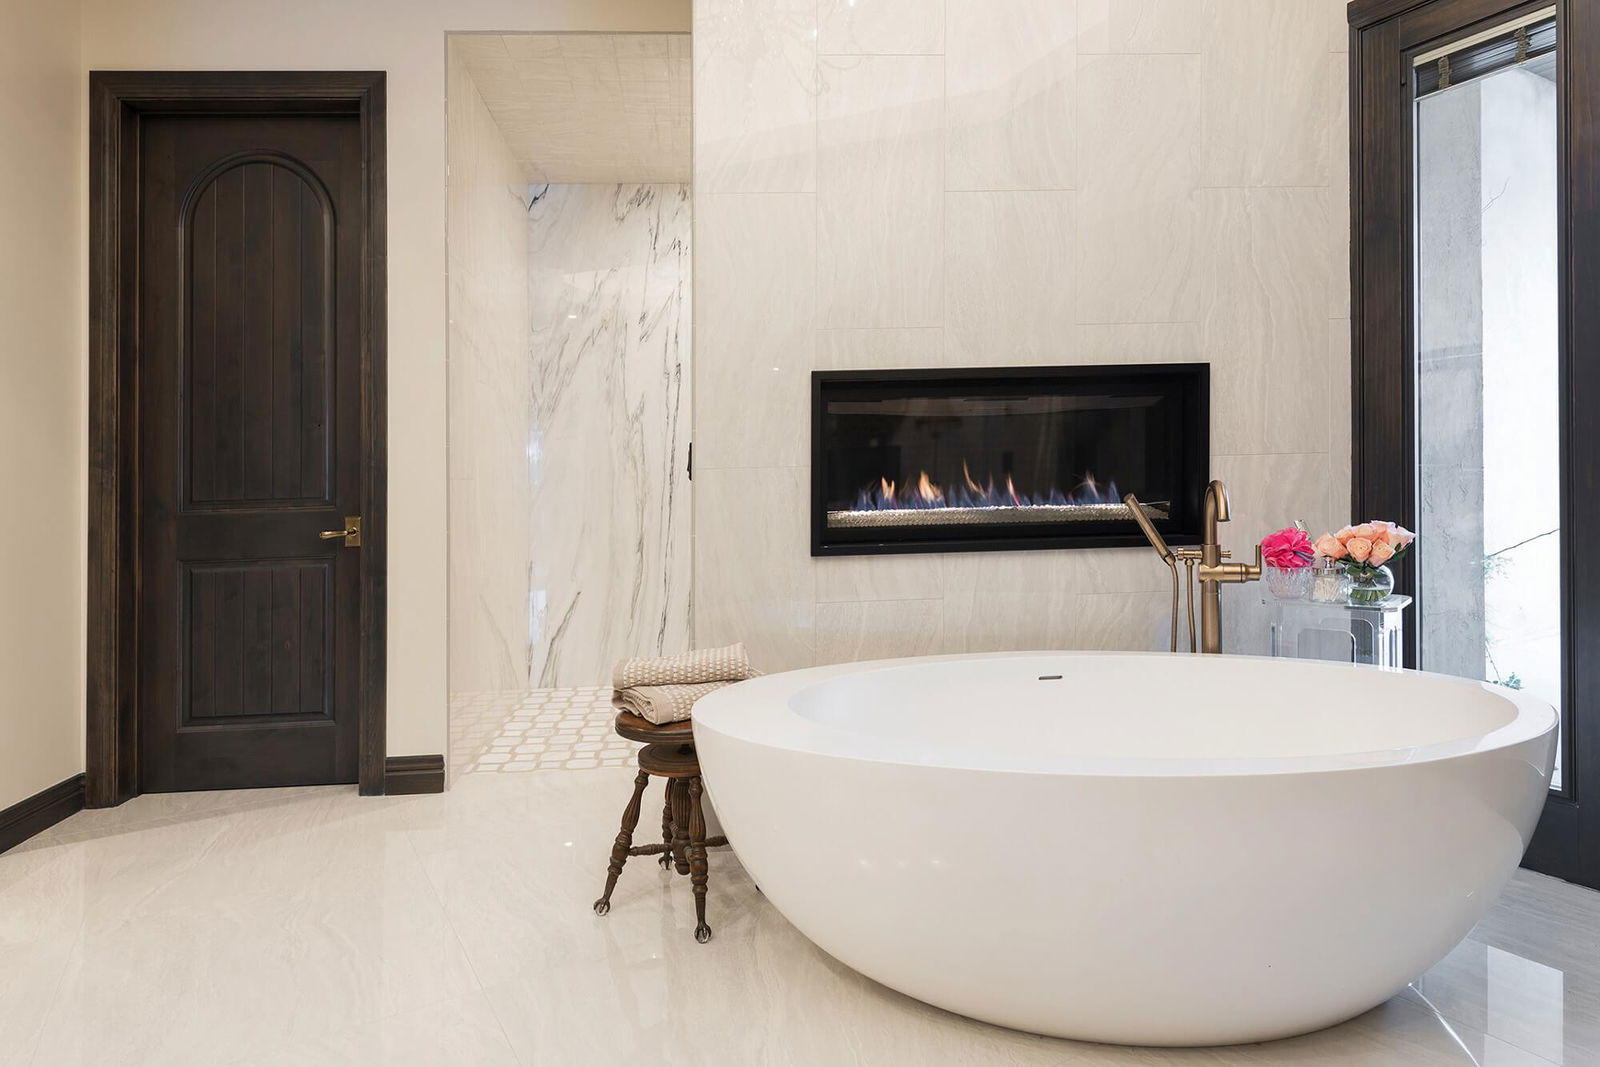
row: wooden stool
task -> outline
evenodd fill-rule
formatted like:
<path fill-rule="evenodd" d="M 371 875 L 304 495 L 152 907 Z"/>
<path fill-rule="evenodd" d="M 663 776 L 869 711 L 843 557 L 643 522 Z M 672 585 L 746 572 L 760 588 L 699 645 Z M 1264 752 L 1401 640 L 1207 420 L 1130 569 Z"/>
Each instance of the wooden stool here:
<path fill-rule="evenodd" d="M 619 736 L 646 744 L 638 754 L 639 768 L 631 798 L 623 813 L 621 826 L 613 845 L 604 891 L 593 907 L 596 914 L 604 916 L 610 909 L 610 898 L 628 857 L 659 854 L 661 867 L 690 877 L 695 899 L 697 922 L 695 937 L 700 944 L 710 941 L 712 932 L 705 919 L 708 872 L 706 848 L 727 844 L 725 836 L 706 838 L 701 798 L 703 789 L 690 721 L 658 725 L 624 710 L 618 713 L 614 726 Z M 641 814 L 642 798 L 651 774 L 666 780 L 661 843 L 636 846 L 631 841 Z"/>

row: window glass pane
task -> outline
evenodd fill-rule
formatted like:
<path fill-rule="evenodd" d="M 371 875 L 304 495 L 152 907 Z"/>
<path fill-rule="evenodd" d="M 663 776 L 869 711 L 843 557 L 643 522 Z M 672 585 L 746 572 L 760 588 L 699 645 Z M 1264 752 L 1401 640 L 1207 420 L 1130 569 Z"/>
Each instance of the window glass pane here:
<path fill-rule="evenodd" d="M 1561 643 L 1557 151 L 1555 55 L 1548 54 L 1426 96 L 1416 103 L 1417 357 L 1419 665 L 1422 669 L 1493 681 L 1528 691 L 1561 707 Z"/>

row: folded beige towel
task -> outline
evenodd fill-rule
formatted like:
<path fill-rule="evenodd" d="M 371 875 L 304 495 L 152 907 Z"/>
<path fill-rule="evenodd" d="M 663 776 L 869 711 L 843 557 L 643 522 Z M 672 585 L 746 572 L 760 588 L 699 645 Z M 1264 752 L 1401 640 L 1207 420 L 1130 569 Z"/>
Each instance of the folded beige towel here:
<path fill-rule="evenodd" d="M 654 724 L 662 725 L 690 719 L 694 703 L 707 694 L 735 683 L 729 680 L 687 684 L 676 684 L 634 687 L 616 691 L 614 701 L 616 705 Z"/>
<path fill-rule="evenodd" d="M 719 648 L 695 650 L 671 656 L 627 659 L 618 664 L 614 671 L 614 704 L 658 725 L 691 719 L 692 705 L 706 694 L 754 675 L 742 643 Z"/>
<path fill-rule="evenodd" d="M 614 688 L 619 691 L 644 686 L 689 685 L 710 682 L 722 682 L 743 680 L 751 675 L 749 661 L 744 646 L 740 643 L 721 648 L 694 650 L 671 656 L 627 659 L 615 666 L 613 682 Z"/>

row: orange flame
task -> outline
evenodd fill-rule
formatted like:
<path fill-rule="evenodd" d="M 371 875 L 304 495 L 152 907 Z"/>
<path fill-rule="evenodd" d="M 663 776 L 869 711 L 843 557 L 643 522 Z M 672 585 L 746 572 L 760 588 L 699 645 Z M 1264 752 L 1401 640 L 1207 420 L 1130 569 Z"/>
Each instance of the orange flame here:
<path fill-rule="evenodd" d="M 921 471 L 916 491 L 921 500 L 928 503 L 937 503 L 943 501 L 944 495 L 942 491 L 930 478 L 926 471 Z"/>

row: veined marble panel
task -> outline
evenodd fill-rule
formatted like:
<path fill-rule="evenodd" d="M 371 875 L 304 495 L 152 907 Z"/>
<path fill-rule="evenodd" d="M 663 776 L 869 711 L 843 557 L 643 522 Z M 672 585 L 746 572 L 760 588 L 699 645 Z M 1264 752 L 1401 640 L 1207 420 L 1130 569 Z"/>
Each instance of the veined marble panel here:
<path fill-rule="evenodd" d="M 528 688 L 603 685 L 616 659 L 681 651 L 689 642 L 691 550 L 687 465 L 689 440 L 690 190 L 682 185 L 534 186 L 528 219 L 532 381 L 529 457 L 533 473 Z"/>

